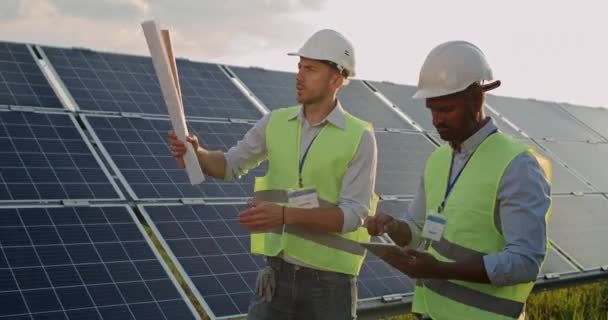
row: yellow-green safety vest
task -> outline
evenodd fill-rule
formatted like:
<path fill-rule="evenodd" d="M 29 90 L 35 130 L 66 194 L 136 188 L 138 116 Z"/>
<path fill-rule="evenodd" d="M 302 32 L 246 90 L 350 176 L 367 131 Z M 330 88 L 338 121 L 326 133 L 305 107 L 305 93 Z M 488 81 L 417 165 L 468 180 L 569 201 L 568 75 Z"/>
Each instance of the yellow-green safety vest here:
<path fill-rule="evenodd" d="M 366 252 L 358 245 L 358 241 L 369 241 L 370 237 L 365 227 L 346 233 L 330 233 L 309 230 L 300 226 L 285 225 L 271 230 L 251 234 L 251 253 L 269 256 L 276 256 L 282 252 L 314 268 L 353 275 L 358 275 Z M 349 164 L 355 155 L 364 132 L 372 129 L 371 125 L 345 112 L 345 128 L 341 128 L 328 124 L 323 127 L 311 146 L 302 170 L 302 188 L 316 188 L 320 207 L 337 207 L 343 177 L 347 170 Z M 299 188 L 299 166 L 301 138 L 301 121 L 294 119 L 302 107 L 296 106 L 277 110 L 271 113 L 266 130 L 266 139 L 268 159 L 268 171 L 265 177 L 256 177 L 254 199 L 261 201 L 269 201 L 288 206 L 287 191 Z M 375 213 L 378 198 L 375 194 L 370 201 L 370 216 Z"/>
<path fill-rule="evenodd" d="M 513 159 L 524 152 L 528 152 L 536 158 L 547 180 L 551 183 L 551 164 L 547 159 L 536 153 L 534 149 L 510 136 L 499 132 L 490 136 L 477 148 L 453 189 L 441 214 L 445 215 L 447 219 L 445 230 L 441 241 L 433 241 L 427 251 L 440 261 L 451 262 L 497 253 L 504 250 L 506 242 L 500 231 L 496 227 L 494 214 L 499 184 L 504 173 Z M 523 310 L 525 302 L 533 287 L 534 282 L 503 286 L 454 280 L 422 279 L 417 281 L 412 311 L 426 314 L 437 320 L 450 319 L 517 319 Z M 447 186 L 452 153 L 451 149 L 447 144 L 434 151 L 428 160 L 424 175 L 424 183 L 427 210 L 438 208 L 444 199 Z M 551 211 L 550 206 L 545 216 L 548 222 Z"/>

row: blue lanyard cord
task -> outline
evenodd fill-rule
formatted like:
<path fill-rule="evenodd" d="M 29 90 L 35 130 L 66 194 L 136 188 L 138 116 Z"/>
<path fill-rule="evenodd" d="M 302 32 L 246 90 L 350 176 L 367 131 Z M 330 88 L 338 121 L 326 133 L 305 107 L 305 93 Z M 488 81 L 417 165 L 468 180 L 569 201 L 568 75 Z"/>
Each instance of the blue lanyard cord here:
<path fill-rule="evenodd" d="M 438 209 L 438 213 L 442 212 L 454 186 L 459 179 L 462 173 L 475 153 L 479 147 L 479 145 L 473 152 L 459 171 L 453 181 L 450 182 L 452 174 L 453 167 L 454 161 L 454 156 L 453 152 L 452 155 L 449 173 L 447 179 L 448 181 L 445 195 L 443 200 L 441 204 Z M 495 129 L 486 136 L 482 142 L 494 134 L 499 130 Z"/>
<path fill-rule="evenodd" d="M 302 187 L 303 187 L 302 178 L 302 172 L 304 164 L 310 149 L 312 145 L 318 136 L 320 134 L 317 134 L 311 141 L 307 147 L 299 163 L 299 177 L 298 175 L 299 181 L 299 186 Z"/>

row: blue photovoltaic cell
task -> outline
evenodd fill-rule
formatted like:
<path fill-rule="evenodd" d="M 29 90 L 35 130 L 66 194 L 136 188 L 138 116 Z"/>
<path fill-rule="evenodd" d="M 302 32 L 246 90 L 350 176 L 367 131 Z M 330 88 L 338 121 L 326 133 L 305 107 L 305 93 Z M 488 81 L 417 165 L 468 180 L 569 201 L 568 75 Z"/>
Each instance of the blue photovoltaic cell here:
<path fill-rule="evenodd" d="M 167 244 L 169 249 L 177 259 L 206 304 L 207 313 L 211 316 L 219 317 L 243 314 L 247 312 L 249 302 L 254 292 L 257 272 L 265 263 L 260 256 L 251 256 L 250 251 L 250 232 L 238 224 L 238 213 L 246 207 L 242 205 L 221 204 L 217 205 L 174 206 L 143 206 L 142 210 Z M 361 270 L 358 289 L 360 299 L 376 298 L 388 294 L 413 292 L 413 283 L 408 278 L 372 255 L 368 255 Z"/>
<path fill-rule="evenodd" d="M 274 110 L 278 108 L 297 105 L 296 94 L 296 74 L 292 73 L 251 68 L 230 67 L 239 78 L 270 110 Z M 413 130 L 414 128 L 396 114 L 383 102 L 369 90 L 361 80 L 351 80 L 349 84 L 340 89 L 338 97 L 343 107 L 349 112 L 355 116 L 372 123 L 377 128 L 389 128 L 408 129 Z"/>
<path fill-rule="evenodd" d="M 256 97 L 260 99 L 268 109 L 273 110 L 280 108 L 297 105 L 296 89 L 296 74 L 290 72 L 274 71 L 256 68 L 231 67 L 230 68 L 243 83 L 254 93 Z"/>
<path fill-rule="evenodd" d="M 378 160 L 376 184 L 376 193 L 380 195 L 414 195 L 418 189 L 425 165 L 427 159 L 436 147 L 422 134 L 418 133 L 408 133 L 376 132 L 377 143 L 378 147 Z"/>
<path fill-rule="evenodd" d="M 60 208 L 43 208 L 0 209 L 0 318 L 6 319 L 124 319 L 195 319 L 194 315 L 170 276 L 155 254 L 126 207 Z"/>
<path fill-rule="evenodd" d="M 64 108 L 60 102 L 26 46 L 23 44 L 0 42 L 0 105 L 14 105 L 35 107 Z"/>
<path fill-rule="evenodd" d="M 264 175 L 266 171 L 264 165 L 233 181 L 225 181 L 208 177 L 204 183 L 197 185 L 191 185 L 184 169 L 178 169 L 176 161 L 170 153 L 167 136 L 171 123 L 167 120 L 152 120 L 140 118 L 129 118 L 97 117 L 87 116 L 86 118 L 105 149 L 108 151 L 110 157 L 125 178 L 128 185 L 133 191 L 136 198 L 199 198 L 252 197 L 254 177 Z M 251 126 L 247 124 L 227 123 L 195 122 L 188 122 L 190 133 L 197 135 L 202 146 L 211 150 L 226 150 L 237 143 Z"/>
<path fill-rule="evenodd" d="M 55 69 L 81 110 L 159 114 L 168 114 L 163 99 L 151 58 L 138 56 L 104 53 L 88 50 L 45 47 L 44 51 Z M 262 115 L 221 70 L 218 65 L 178 59 L 177 64 L 185 112 L 186 116 L 253 119 L 258 119 Z"/>
<path fill-rule="evenodd" d="M 8 111 L 0 113 L 0 201 L 15 200 L 108 199 L 120 198 L 116 191 L 77 128 L 70 114 L 50 114 Z"/>

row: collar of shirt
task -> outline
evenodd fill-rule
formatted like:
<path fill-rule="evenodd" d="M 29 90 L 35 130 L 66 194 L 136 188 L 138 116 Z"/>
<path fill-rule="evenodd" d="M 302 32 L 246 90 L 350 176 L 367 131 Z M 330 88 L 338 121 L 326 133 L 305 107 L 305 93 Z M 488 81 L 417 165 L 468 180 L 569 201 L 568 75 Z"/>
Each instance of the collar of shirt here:
<path fill-rule="evenodd" d="M 456 153 L 462 155 L 467 155 L 473 152 L 485 139 L 491 132 L 497 129 L 497 128 L 492 118 L 488 117 L 487 123 L 479 130 L 466 140 L 462 143 L 461 150 L 460 152 L 453 151 Z"/>
<path fill-rule="evenodd" d="M 322 125 L 327 122 L 341 129 L 345 129 L 345 111 L 341 105 L 339 100 L 336 105 L 332 111 L 320 122 L 315 124 L 311 124 L 311 126 L 318 126 Z M 295 115 L 289 119 L 290 121 L 296 119 L 300 120 L 302 122 L 306 121 L 305 116 L 303 110 L 303 106 L 301 106 L 299 112 Z"/>

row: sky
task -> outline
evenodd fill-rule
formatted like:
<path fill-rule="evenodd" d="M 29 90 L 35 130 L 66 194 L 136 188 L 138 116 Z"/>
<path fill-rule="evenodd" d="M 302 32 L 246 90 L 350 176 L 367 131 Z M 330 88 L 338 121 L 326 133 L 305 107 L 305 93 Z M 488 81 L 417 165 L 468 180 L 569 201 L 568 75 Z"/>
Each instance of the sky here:
<path fill-rule="evenodd" d="M 330 27 L 342 33 L 354 44 L 359 78 L 413 85 L 417 84 L 418 72 L 428 52 L 439 43 L 451 40 L 466 40 L 474 43 L 484 51 L 497 79 L 504 84 L 493 93 L 500 95 L 571 103 L 580 105 L 608 107 L 608 91 L 605 87 L 608 73 L 608 2 L 601 0 L 562 1 L 556 0 L 467 1 L 337 0 L 0 0 L 0 41 L 14 41 L 68 47 L 85 47 L 96 50 L 147 55 L 147 48 L 140 24 L 143 20 L 156 19 L 171 32 L 175 55 L 193 60 L 243 66 L 255 66 L 277 70 L 296 71 L 297 58 L 286 56 L 287 52 L 296 50 L 317 30 Z"/>

